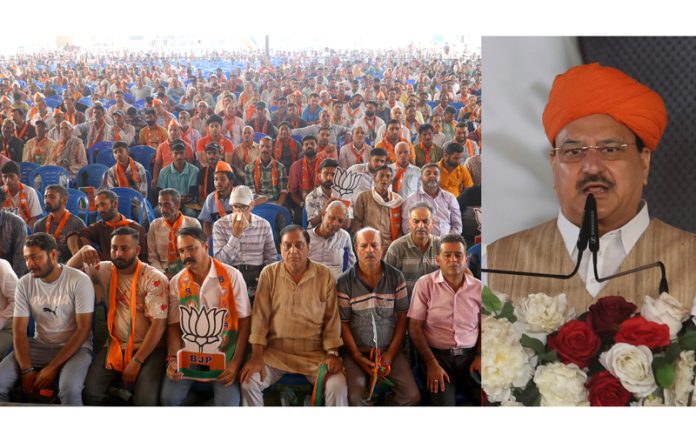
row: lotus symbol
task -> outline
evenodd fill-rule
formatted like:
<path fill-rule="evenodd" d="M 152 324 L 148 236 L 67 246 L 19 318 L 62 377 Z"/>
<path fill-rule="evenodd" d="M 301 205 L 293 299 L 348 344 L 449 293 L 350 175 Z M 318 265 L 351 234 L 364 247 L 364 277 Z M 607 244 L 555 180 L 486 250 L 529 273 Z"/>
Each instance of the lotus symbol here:
<path fill-rule="evenodd" d="M 227 313 L 227 309 L 223 309 L 213 308 L 209 310 L 205 307 L 199 309 L 192 305 L 186 306 L 180 304 L 180 325 L 183 333 L 182 338 L 198 345 L 199 349 L 199 353 L 203 353 L 203 347 L 208 344 L 212 344 L 221 340 L 221 336 L 225 322 L 224 320 Z"/>
<path fill-rule="evenodd" d="M 332 188 L 339 193 L 341 199 L 345 199 L 346 196 L 352 194 L 359 184 L 360 174 L 352 172 L 349 172 L 348 170 L 338 167 L 334 179 L 334 184 Z"/>

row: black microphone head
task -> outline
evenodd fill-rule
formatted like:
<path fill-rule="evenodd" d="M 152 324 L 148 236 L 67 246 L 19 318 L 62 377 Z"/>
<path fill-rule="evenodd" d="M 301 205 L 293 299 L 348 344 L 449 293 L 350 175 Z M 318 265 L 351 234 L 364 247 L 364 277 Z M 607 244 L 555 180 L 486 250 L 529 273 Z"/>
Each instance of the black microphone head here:
<path fill-rule="evenodd" d="M 594 253 L 599 251 L 599 242 L 598 219 L 596 201 L 592 193 L 589 193 L 587 198 L 585 212 L 587 214 L 589 223 L 589 239 L 589 247 L 590 251 Z"/>
<path fill-rule="evenodd" d="M 593 204 L 596 206 L 593 195 L 590 193 L 587 198 L 583 214 L 582 225 L 581 223 L 577 244 L 577 248 L 579 251 L 580 256 L 587 247 L 589 239 L 590 222 L 590 211 Z"/>

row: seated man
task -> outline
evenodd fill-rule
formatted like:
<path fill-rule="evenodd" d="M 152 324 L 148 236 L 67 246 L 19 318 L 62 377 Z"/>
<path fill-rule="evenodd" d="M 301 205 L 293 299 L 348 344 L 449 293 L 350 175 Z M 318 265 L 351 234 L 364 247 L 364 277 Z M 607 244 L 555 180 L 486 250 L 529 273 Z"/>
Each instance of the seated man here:
<path fill-rule="evenodd" d="M 173 142 L 171 147 L 173 162 L 160 172 L 157 184 L 158 189 L 172 188 L 178 191 L 181 196 L 181 200 L 182 212 L 188 216 L 198 216 L 198 211 L 193 207 L 196 203 L 198 192 L 198 168 L 186 161 L 185 156 L 186 145 L 181 139 Z"/>
<path fill-rule="evenodd" d="M 76 177 L 77 172 L 88 163 L 85 147 L 82 140 L 74 135 L 74 129 L 72 124 L 67 121 L 61 121 L 59 128 L 59 137 L 53 149 L 48 154 L 44 164 L 47 165 L 54 165 L 62 167 L 69 171 L 72 179 Z"/>
<path fill-rule="evenodd" d="M 440 170 L 440 186 L 445 190 L 452 193 L 456 199 L 463 190 L 474 185 L 473 180 L 468 170 L 463 164 L 464 152 L 464 148 L 458 142 L 449 143 L 444 153 L 444 157 L 438 163 Z"/>
<path fill-rule="evenodd" d="M 276 252 L 271 225 L 268 221 L 250 212 L 254 206 L 253 196 L 250 188 L 246 186 L 236 186 L 230 195 L 229 202 L 233 212 L 216 221 L 213 226 L 213 249 L 215 258 L 222 262 L 233 266 L 241 272 L 248 288 L 255 289 L 263 266 L 273 263 L 276 258 Z"/>
<path fill-rule="evenodd" d="M 148 232 L 148 251 L 149 263 L 156 269 L 165 274 L 169 280 L 182 269 L 183 265 L 177 252 L 176 243 L 176 234 L 180 229 L 188 227 L 200 227 L 199 221 L 195 218 L 183 215 L 180 210 L 181 200 L 179 193 L 175 189 L 168 188 L 159 191 L 158 204 L 162 216 L 156 219 L 150 224 Z"/>
<path fill-rule="evenodd" d="M 121 141 L 125 143 L 129 146 L 134 144 L 135 138 L 135 127 L 126 122 L 126 113 L 119 110 L 116 110 L 112 115 L 114 123 L 110 130 L 107 134 L 105 140 L 108 141 Z"/>
<path fill-rule="evenodd" d="M 214 405 L 219 406 L 237 406 L 240 402 L 238 377 L 246 352 L 251 320 L 251 308 L 246 286 L 239 271 L 210 257 L 208 253 L 208 242 L 201 228 L 186 227 L 177 232 L 177 246 L 181 259 L 186 262 L 185 269 L 180 272 L 171 280 L 169 294 L 169 315 L 167 329 L 168 355 L 167 376 L 164 380 L 161 395 L 162 404 L 168 406 L 182 404 L 195 381 L 182 379 L 183 374 L 178 371 L 176 352 L 183 347 L 179 305 L 186 304 L 200 307 L 227 309 L 225 324 L 229 324 L 228 328 L 221 331 L 225 339 L 220 350 L 225 352 L 227 364 L 225 370 L 211 383 L 214 393 Z M 189 301 L 193 295 L 196 301 Z"/>
<path fill-rule="evenodd" d="M 276 382 L 287 372 L 303 374 L 312 384 L 316 381 L 322 364 L 326 364 L 328 375 L 323 389 L 326 406 L 344 406 L 348 405 L 346 380 L 342 372 L 342 363 L 337 350 L 342 344 L 334 279 L 329 269 L 308 259 L 308 234 L 298 225 L 289 225 L 281 233 L 281 253 L 283 260 L 265 267 L 261 274 L 253 308 L 252 325 L 249 341 L 252 346 L 252 355 L 242 370 L 240 378 L 243 404 L 247 406 L 263 406 L 263 391 Z"/>
<path fill-rule="evenodd" d="M 23 257 L 23 246 L 27 233 L 27 226 L 20 217 L 5 210 L 0 210 L 0 258 L 9 262 L 17 275 L 21 278 L 27 271 L 26 264 Z M 0 187 L 0 207 L 3 207 L 6 197 L 6 193 L 3 187 Z"/>
<path fill-rule="evenodd" d="M 480 356 L 475 355 L 475 348 L 479 334 L 482 284 L 467 271 L 467 248 L 462 236 L 455 234 L 450 234 L 441 238 L 437 262 L 440 270 L 421 277 L 415 285 L 408 315 L 410 321 L 409 334 L 427 369 L 427 378 L 426 387 L 430 394 L 431 405 L 455 406 L 455 390 L 465 387 L 474 403 L 479 403 L 480 389 L 470 377 L 469 371 L 480 365 Z"/>
<path fill-rule="evenodd" d="M 82 247 L 94 243 L 98 245 L 99 251 L 86 254 L 85 258 L 88 264 L 96 264 L 100 261 L 110 260 L 111 234 L 117 228 L 126 226 L 138 231 L 140 242 L 140 252 L 138 257 L 142 262 L 147 262 L 147 239 L 145 230 L 141 225 L 127 218 L 118 212 L 118 196 L 112 191 L 107 189 L 98 192 L 95 198 L 96 207 L 101 220 L 94 223 L 76 232 L 71 232 L 67 238 L 68 247 L 74 256 Z"/>
<path fill-rule="evenodd" d="M 107 171 L 106 182 L 107 188 L 119 187 L 126 188 L 130 188 L 139 192 L 145 197 L 147 197 L 148 185 L 145 168 L 139 163 L 133 160 L 129 155 L 128 145 L 122 141 L 115 141 L 112 146 L 112 151 L 116 164 Z"/>
<path fill-rule="evenodd" d="M 394 180 L 392 184 L 392 190 L 402 196 L 404 199 L 417 191 L 420 184 L 420 168 L 410 163 L 410 149 L 407 143 L 399 142 L 395 147 L 396 161 L 388 165 L 394 173 Z"/>
<path fill-rule="evenodd" d="M 348 170 L 349 173 L 354 174 L 358 174 L 357 182 L 353 191 L 345 195 L 343 199 L 353 202 L 357 199 L 358 195 L 364 192 L 372 189 L 377 169 L 386 164 L 387 160 L 387 154 L 385 150 L 381 148 L 374 148 L 369 153 L 369 159 L 367 163 L 361 163 L 351 166 Z"/>
<path fill-rule="evenodd" d="M 3 205 L 4 209 L 21 217 L 28 226 L 33 226 L 36 221 L 37 217 L 43 213 L 38 198 L 36 190 L 29 186 L 24 185 L 20 180 L 20 168 L 18 163 L 11 161 L 4 164 L 0 169 L 4 184 L 3 188 L 6 194 L 6 198 Z"/>
<path fill-rule="evenodd" d="M 309 249 L 309 258 L 328 267 L 331 271 L 334 278 L 338 279 L 344 270 L 344 263 L 345 255 L 348 254 L 348 266 L 352 266 L 356 260 L 353 250 L 352 243 L 349 233 L 341 227 L 345 225 L 347 218 L 348 210 L 345 204 L 340 201 L 333 200 L 328 203 L 325 209 L 322 210 L 321 222 L 314 228 L 308 228 L 307 232 L 310 238 Z"/>
<path fill-rule="evenodd" d="M 339 164 L 342 168 L 347 169 L 356 164 L 367 163 L 369 159 L 369 154 L 372 149 L 373 148 L 366 143 L 366 134 L 365 129 L 361 126 L 355 126 L 352 131 L 352 141 L 343 145 L 339 151 L 338 160 Z"/>
<path fill-rule="evenodd" d="M 187 163 L 194 164 L 194 154 L 193 147 L 187 141 L 182 138 L 182 129 L 176 119 L 172 119 L 169 124 L 167 129 L 168 133 L 168 140 L 161 143 L 157 148 L 152 171 L 152 180 L 153 186 L 157 186 L 158 179 L 162 169 L 167 167 L 174 161 L 173 150 L 172 148 L 174 144 L 183 142 L 185 147 L 185 152 L 184 157 Z"/>
<path fill-rule="evenodd" d="M 244 172 L 246 165 L 253 163 L 259 155 L 259 148 L 258 144 L 254 142 L 254 129 L 250 126 L 245 126 L 242 130 L 242 142 L 238 145 L 236 147 L 233 154 L 232 166 L 241 171 L 244 176 L 243 170 Z"/>
<path fill-rule="evenodd" d="M 332 190 L 338 164 L 335 159 L 328 159 L 319 164 L 319 185 L 306 196 L 304 208 L 306 211 L 306 215 L 308 223 L 308 228 L 319 224 L 328 205 L 332 202 L 340 199 L 340 195 L 334 190 Z M 349 223 L 343 227 L 348 227 Z"/>
<path fill-rule="evenodd" d="M 253 162 L 246 165 L 245 172 L 246 185 L 254 191 L 257 195 L 267 197 L 269 202 L 275 203 L 279 205 L 284 205 L 286 201 L 288 193 L 288 179 L 284 165 L 272 156 L 272 140 L 268 137 L 264 137 L 259 144 L 259 156 Z"/>
<path fill-rule="evenodd" d="M 46 122 L 42 120 L 38 120 L 36 124 L 36 137 L 29 139 L 24 146 L 22 162 L 32 162 L 41 165 L 43 165 L 47 157 L 48 153 L 54 149 L 56 141 L 47 137 L 47 127 Z"/>
<path fill-rule="evenodd" d="M 221 130 L 222 132 L 223 119 L 218 115 L 213 115 L 208 118 L 206 123 L 207 135 L 198 140 L 196 146 L 196 153 L 200 164 L 205 163 L 205 148 L 210 142 L 214 142 L 221 146 L 224 161 L 229 164 L 232 163 L 234 148 L 233 143 L 222 135 Z"/>
<path fill-rule="evenodd" d="M 318 183 L 316 171 L 317 167 L 316 159 L 317 139 L 313 136 L 309 135 L 304 137 L 302 142 L 303 156 L 292 164 L 288 173 L 288 191 L 291 198 L 289 206 L 294 210 L 294 218 L 297 224 L 301 223 L 302 215 L 301 214 L 305 199 L 310 192 L 315 189 Z"/>
<path fill-rule="evenodd" d="M 1 357 L 7 354 L 13 343 L 12 328 L 15 292 L 18 279 L 9 262 L 0 258 L 0 353 Z"/>
<path fill-rule="evenodd" d="M 419 141 L 415 148 L 415 165 L 420 167 L 431 162 L 437 162 L 441 160 L 443 156 L 443 149 L 434 143 L 434 129 L 432 125 L 428 124 L 422 124 L 419 129 Z"/>
<path fill-rule="evenodd" d="M 345 366 L 350 404 L 354 406 L 372 404 L 368 384 L 375 364 L 390 369 L 389 378 L 394 384 L 393 395 L 388 396 L 388 404 L 396 406 L 417 405 L 421 399 L 407 359 L 399 349 L 405 336 L 407 324 L 408 299 L 404 277 L 399 270 L 382 261 L 382 241 L 378 230 L 366 226 L 355 233 L 355 240 L 358 262 L 339 278 L 336 287 L 342 326 L 342 336 L 348 355 L 345 360 Z"/>
<path fill-rule="evenodd" d="M 434 211 L 434 220 L 432 234 L 438 236 L 443 236 L 449 233 L 461 233 L 462 229 L 462 224 L 460 208 L 456 198 L 449 192 L 440 188 L 440 169 L 437 163 L 431 163 L 424 165 L 421 169 L 421 186 L 417 191 L 405 199 L 403 206 L 403 212 L 407 213 L 411 206 L 419 202 L 426 202 Z M 406 217 L 402 222 L 403 233 L 407 233 L 411 230 Z"/>
<path fill-rule="evenodd" d="M 224 161 L 219 161 L 215 168 L 214 179 L 215 191 L 207 195 L 200 214 L 197 219 L 202 222 L 203 229 L 207 237 L 211 237 L 213 223 L 222 217 L 232 212 L 229 202 L 229 197 L 234 186 L 234 174 L 229 164 Z"/>
<path fill-rule="evenodd" d="M 57 184 L 53 184 L 46 187 L 44 198 L 44 210 L 49 214 L 45 217 L 40 219 L 33 225 L 33 233 L 45 232 L 53 236 L 57 243 L 59 252 L 58 258 L 59 262 L 64 263 L 68 261 L 72 255 L 67 243 L 67 239 L 70 234 L 85 228 L 85 223 L 80 217 L 66 210 L 66 206 L 68 198 L 68 192 L 66 188 Z"/>
<path fill-rule="evenodd" d="M 138 136 L 138 145 L 146 145 L 157 149 L 157 147 L 168 139 L 168 131 L 163 127 L 158 125 L 157 120 L 157 116 L 155 110 L 151 108 L 147 108 L 144 112 L 147 125 L 140 130 Z"/>
<path fill-rule="evenodd" d="M 422 276 L 438 270 L 436 259 L 439 249 L 439 237 L 432 235 L 434 217 L 432 208 L 426 203 L 420 202 L 410 206 L 408 212 L 402 213 L 408 220 L 410 233 L 406 234 L 390 244 L 384 259 L 387 263 L 401 270 L 405 278 L 410 301 L 415 282 Z"/>
<path fill-rule="evenodd" d="M 92 342 L 90 338 L 95 299 L 93 287 L 88 277 L 77 270 L 58 264 L 57 244 L 51 236 L 45 233 L 38 233 L 27 237 L 24 246 L 24 257 L 31 274 L 23 276 L 17 284 L 12 328 L 20 332 L 13 334 L 14 352 L 6 356 L 0 363 L 0 402 L 8 402 L 9 392 L 20 377 L 23 392 L 29 394 L 51 388 L 58 377 L 58 396 L 63 405 L 82 405 L 82 391 L 91 360 Z M 30 317 L 35 320 L 36 330 L 33 337 L 28 337 L 26 332 Z"/>
<path fill-rule="evenodd" d="M 350 229 L 355 232 L 367 226 L 375 228 L 382 233 L 381 238 L 384 249 L 388 248 L 390 243 L 401 236 L 401 218 L 403 198 L 395 192 L 389 190 L 393 177 L 393 171 L 386 165 L 376 168 L 373 190 L 362 192 L 353 203 L 353 217 Z"/>
<path fill-rule="evenodd" d="M 76 268 L 82 268 L 88 273 L 94 285 L 97 301 L 104 300 L 107 308 L 107 325 L 108 337 L 105 347 L 99 349 L 89 369 L 85 383 L 85 401 L 91 405 L 102 405 L 107 398 L 109 387 L 119 378 L 127 386 L 134 385 L 133 404 L 138 405 L 157 405 L 161 381 L 165 371 L 165 348 L 160 345 L 166 326 L 168 306 L 168 281 L 162 273 L 139 260 L 139 232 L 129 227 L 119 227 L 111 233 L 110 261 L 100 261 L 97 265 L 90 265 L 88 257 L 96 252 L 91 246 L 84 246 L 66 265 Z"/>

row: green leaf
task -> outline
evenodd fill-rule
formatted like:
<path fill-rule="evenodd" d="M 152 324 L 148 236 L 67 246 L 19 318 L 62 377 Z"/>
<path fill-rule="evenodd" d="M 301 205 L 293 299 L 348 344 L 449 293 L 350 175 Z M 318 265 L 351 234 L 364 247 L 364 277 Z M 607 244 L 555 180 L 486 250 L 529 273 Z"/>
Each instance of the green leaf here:
<path fill-rule="evenodd" d="M 535 354 L 540 356 L 545 353 L 546 353 L 545 349 L 545 345 L 539 340 L 528 336 L 524 334 L 521 337 L 520 342 L 523 347 L 529 348 L 533 350 Z"/>
<path fill-rule="evenodd" d="M 522 403 L 527 406 L 538 406 L 540 403 L 540 394 L 538 389 L 532 378 L 530 379 L 527 384 L 524 388 L 513 388 L 512 392 L 515 398 L 518 402 Z"/>
<path fill-rule="evenodd" d="M 675 363 L 669 363 L 665 357 L 656 357 L 653 361 L 652 365 L 657 383 L 661 388 L 667 389 L 671 387 L 674 381 L 675 371 Z"/>
<path fill-rule="evenodd" d="M 696 330 L 691 330 L 686 332 L 683 336 L 679 337 L 678 341 L 680 346 L 682 350 L 696 350 Z"/>
<path fill-rule="evenodd" d="M 482 307 L 491 314 L 497 315 L 500 311 L 502 307 L 502 304 L 500 300 L 490 288 L 484 285 L 482 292 Z"/>
<path fill-rule="evenodd" d="M 557 362 L 558 358 L 556 350 L 552 350 L 552 351 L 545 353 L 539 355 L 539 359 L 540 363 L 548 363 Z"/>
<path fill-rule="evenodd" d="M 502 318 L 506 319 L 510 322 L 512 323 L 516 322 L 516 317 L 514 314 L 514 308 L 511 302 L 509 301 L 502 306 L 501 312 L 498 316 L 498 318 Z"/>
<path fill-rule="evenodd" d="M 669 362 L 673 362 L 677 359 L 678 359 L 680 352 L 680 348 L 677 342 L 672 342 L 666 349 L 664 355 L 665 359 Z"/>

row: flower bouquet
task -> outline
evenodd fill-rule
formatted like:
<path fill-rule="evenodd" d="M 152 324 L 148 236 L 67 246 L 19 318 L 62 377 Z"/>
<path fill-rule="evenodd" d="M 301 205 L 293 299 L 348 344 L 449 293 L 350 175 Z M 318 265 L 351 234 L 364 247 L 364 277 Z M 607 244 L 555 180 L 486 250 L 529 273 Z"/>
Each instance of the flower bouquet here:
<path fill-rule="evenodd" d="M 565 406 L 692 405 L 696 362 L 696 327 L 690 317 L 689 310 L 666 292 L 656 298 L 646 297 L 641 309 L 621 297 L 611 296 L 600 298 L 585 313 L 576 317 L 574 310 L 567 302 L 565 294 L 550 296 L 542 293 L 532 294 L 516 303 L 511 302 L 506 295 L 495 293 L 485 286 L 482 296 L 482 384 L 485 403 L 489 405 L 518 406 Z"/>

